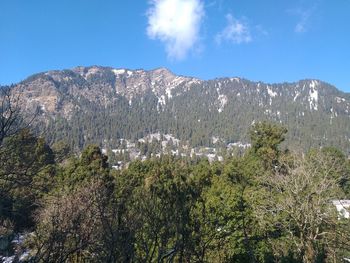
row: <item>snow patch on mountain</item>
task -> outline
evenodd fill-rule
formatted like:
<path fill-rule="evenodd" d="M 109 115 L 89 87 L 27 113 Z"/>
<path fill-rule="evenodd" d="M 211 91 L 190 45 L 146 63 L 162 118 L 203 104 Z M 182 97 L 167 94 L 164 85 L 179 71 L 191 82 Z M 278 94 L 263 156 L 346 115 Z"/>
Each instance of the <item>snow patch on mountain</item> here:
<path fill-rule="evenodd" d="M 173 98 L 172 97 L 172 88 L 168 88 L 170 87 L 166 88 L 166 91 L 165 91 L 168 98 L 169 99 Z"/>
<path fill-rule="evenodd" d="M 220 88 L 217 88 L 216 90 L 218 94 L 218 99 L 217 97 L 218 105 L 219 105 L 218 112 L 221 113 L 224 109 L 225 105 L 227 104 L 228 100 L 227 96 L 223 94 L 220 94 Z"/>
<path fill-rule="evenodd" d="M 226 105 L 228 100 L 226 95 L 221 94 L 218 98 L 219 104 L 218 112 L 221 113 L 224 109 L 225 105 Z"/>
<path fill-rule="evenodd" d="M 330 124 L 332 124 L 332 120 L 338 116 L 337 110 L 336 112 L 333 108 L 333 106 L 330 110 L 331 114 L 330 119 Z"/>
<path fill-rule="evenodd" d="M 337 97 L 335 97 L 336 102 L 339 103 L 345 102 L 347 100 L 345 98 Z"/>
<path fill-rule="evenodd" d="M 316 80 L 312 80 L 310 84 L 310 88 L 315 89 L 319 84 L 320 83 Z"/>
<path fill-rule="evenodd" d="M 166 96 L 164 95 L 162 95 L 159 97 L 158 98 L 157 106 L 156 107 L 158 112 L 160 112 L 161 108 L 162 107 L 166 105 Z"/>
<path fill-rule="evenodd" d="M 297 101 L 296 100 L 301 93 L 298 91 L 296 91 L 296 93 L 293 99 L 293 101 Z"/>
<path fill-rule="evenodd" d="M 309 96 L 308 100 L 310 105 L 310 110 L 318 110 L 318 92 L 317 87 L 319 83 L 317 82 L 319 81 L 312 80 L 309 86 L 310 88 L 309 92 Z"/>
<path fill-rule="evenodd" d="M 272 98 L 276 97 L 277 96 L 277 92 L 273 91 L 271 87 L 267 85 L 266 88 L 267 88 L 267 92 L 269 96 L 269 104 L 271 107 L 272 103 Z"/>
<path fill-rule="evenodd" d="M 240 81 L 240 79 L 236 77 L 234 78 L 230 78 L 230 81 L 236 81 L 238 84 Z"/>
<path fill-rule="evenodd" d="M 166 104 L 165 96 L 164 95 L 160 95 L 162 96 L 158 97 L 158 103 L 163 106 Z"/>
<path fill-rule="evenodd" d="M 88 68 L 82 67 L 77 67 L 73 69 L 74 72 L 78 74 L 86 80 L 87 80 L 90 75 L 93 75 L 99 72 L 100 70 L 100 68 L 98 67 L 92 67 Z M 60 75 L 54 76 L 56 75 L 55 72 L 57 73 L 57 71 L 48 71 L 50 72 L 46 72 L 45 75 L 48 75 L 52 76 L 57 82 L 59 80 L 54 78 L 56 78 Z M 53 73 L 55 74 L 52 74 Z"/>
<path fill-rule="evenodd" d="M 124 74 L 125 73 L 125 69 L 112 69 L 112 72 L 117 76 L 121 75 L 119 74 Z"/>
<path fill-rule="evenodd" d="M 273 91 L 270 86 L 267 86 L 267 91 L 270 97 L 272 97 L 272 98 L 277 96 L 277 92 Z"/>
<path fill-rule="evenodd" d="M 187 78 L 181 77 L 177 76 L 179 77 L 177 77 L 168 84 L 173 87 L 177 86 L 181 84 L 185 81 L 187 80 Z"/>

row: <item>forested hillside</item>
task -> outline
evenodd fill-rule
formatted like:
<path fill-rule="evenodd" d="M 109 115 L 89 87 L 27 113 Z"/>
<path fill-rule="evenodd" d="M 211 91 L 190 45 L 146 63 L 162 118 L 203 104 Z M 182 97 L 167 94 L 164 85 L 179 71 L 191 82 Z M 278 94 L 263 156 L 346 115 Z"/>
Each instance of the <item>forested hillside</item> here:
<path fill-rule="evenodd" d="M 245 119 L 258 116 L 258 111 L 243 112 L 244 107 L 255 109 L 253 104 L 240 104 L 243 115 L 225 119 L 221 114 L 238 111 L 229 101 L 210 108 L 210 92 L 215 92 L 210 83 L 192 79 L 171 90 L 171 96 L 159 102 L 155 94 L 169 91 L 161 89 L 146 93 L 107 96 L 103 88 L 87 86 L 53 86 L 51 74 L 38 75 L 14 87 L 1 89 L 0 130 L 0 260 L 7 262 L 305 262 L 339 262 L 350 257 L 350 221 L 347 215 L 349 209 L 346 205 L 350 197 L 350 162 L 342 148 L 328 147 L 305 149 L 317 142 L 314 146 L 326 145 L 331 142 L 326 139 L 315 140 L 314 134 L 328 131 L 341 132 L 326 122 L 316 122 L 320 125 L 310 127 L 310 143 L 300 151 L 295 150 L 297 143 L 291 140 L 297 136 L 277 119 L 273 122 L 256 119 L 253 123 Z M 182 143 L 173 136 L 156 134 L 137 140 L 138 146 L 148 155 L 146 159 L 131 161 L 120 169 L 113 169 L 104 149 L 88 142 L 102 141 L 120 143 L 119 138 L 131 136 L 130 140 L 122 140 L 121 147 L 130 146 L 131 141 L 161 128 L 152 124 L 151 118 L 160 125 L 169 124 L 168 132 L 177 133 L 171 127 L 181 128 L 178 136 L 196 144 L 214 143 L 212 137 L 206 142 L 209 131 L 223 132 L 215 140 L 231 136 L 233 141 L 243 139 L 250 145 L 238 154 L 226 153 L 219 161 L 202 158 L 198 155 L 168 154 L 153 155 L 148 153 L 164 148 L 171 153 Z M 300 100 L 306 103 L 311 124 L 324 114 L 325 105 L 335 96 L 341 96 L 332 107 L 347 105 L 346 95 L 320 82 L 306 81 L 297 84 L 314 91 L 312 98 L 317 100 L 306 101 L 300 93 Z M 291 83 L 281 86 L 266 86 L 266 105 L 274 106 L 274 101 L 283 100 L 282 87 L 292 88 Z M 241 89 L 227 86 L 228 94 L 236 89 L 255 100 L 254 96 L 258 83 Z M 347 126 L 346 114 L 330 117 L 329 122 Z M 226 126 L 208 126 L 217 119 L 226 122 Z M 183 129 L 170 121 L 174 117 L 189 129 Z M 248 81 L 234 79 L 227 82 L 248 85 Z M 242 126 L 234 126 L 235 117 L 242 122 Z M 185 110 L 174 106 L 181 102 Z M 340 211 L 334 204 L 344 204 Z M 111 120 L 123 114 L 117 122 Z M 176 77 L 168 82 L 181 81 Z M 283 106 L 294 104 L 284 101 Z M 170 144 L 162 145 L 165 138 Z M 78 146 L 84 148 L 77 153 Z M 344 138 L 339 135 L 334 140 Z M 241 131 L 246 124 L 247 130 Z"/>
<path fill-rule="evenodd" d="M 350 101 L 349 95 L 324 82 L 316 80 L 304 80 L 294 83 L 268 84 L 260 82 L 253 82 L 239 78 L 224 78 L 205 81 L 189 77 L 177 76 L 165 69 L 157 69 L 152 71 L 119 69 L 93 66 L 95 67 L 80 67 L 69 70 L 44 72 L 30 77 L 19 84 L 14 85 L 14 89 L 20 94 L 23 107 L 28 112 L 33 112 L 38 109 L 37 131 L 44 131 L 49 144 L 65 139 L 74 150 L 79 151 L 90 143 L 113 149 L 121 138 L 135 141 L 153 133 L 170 134 L 190 146 L 213 146 L 213 138 L 218 138 L 225 144 L 240 142 L 247 143 L 249 139 L 247 131 L 254 122 L 268 120 L 281 123 L 290 130 L 285 139 L 289 148 L 306 151 L 312 147 L 335 146 L 348 153 L 350 146 L 350 117 L 349 113 Z"/>
<path fill-rule="evenodd" d="M 248 130 L 251 146 L 242 156 L 232 156 L 218 162 L 167 155 L 142 161 L 135 161 L 123 170 L 110 169 L 107 158 L 98 146 L 88 145 L 79 156 L 74 154 L 64 142 L 49 146 L 43 138 L 36 137 L 29 129 L 30 123 L 24 122 L 20 106 L 16 103 L 17 97 L 5 96 L 1 106 L 0 148 L 0 259 L 12 262 L 142 262 L 339 262 L 350 255 L 350 220 L 337 210 L 334 202 L 342 202 L 350 197 L 350 162 L 339 149 L 326 147 L 321 150 L 311 150 L 305 155 L 285 149 L 281 151 L 280 146 L 287 133 L 286 127 L 266 122 L 257 122 Z M 6 95 L 12 90 L 1 90 Z"/>
<path fill-rule="evenodd" d="M 0 259 L 25 262 L 339 262 L 350 255 L 350 221 L 338 213 L 332 202 L 348 198 L 350 193 L 350 163 L 341 151 L 331 148 L 309 151 L 305 156 L 285 150 L 281 151 L 279 146 L 284 140 L 287 129 L 280 125 L 263 122 L 254 124 L 248 132 L 252 146 L 242 157 L 229 157 L 223 162 L 214 162 L 167 156 L 132 162 L 127 169 L 120 171 L 109 168 L 108 159 L 97 146 L 91 145 L 86 147 L 80 156 L 73 155 L 63 143 L 51 147 L 41 138 L 37 138 L 24 126 L 18 115 L 7 115 L 2 111 L 0 157 Z M 18 241 L 10 241 L 20 233 Z"/>

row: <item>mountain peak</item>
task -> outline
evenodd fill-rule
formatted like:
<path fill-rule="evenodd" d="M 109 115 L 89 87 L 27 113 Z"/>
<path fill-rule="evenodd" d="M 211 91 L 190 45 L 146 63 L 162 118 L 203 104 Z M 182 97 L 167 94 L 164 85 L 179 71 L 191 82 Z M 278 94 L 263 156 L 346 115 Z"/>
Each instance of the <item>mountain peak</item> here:
<path fill-rule="evenodd" d="M 161 67 L 151 70 L 153 73 L 158 74 L 168 74 L 175 75 L 172 71 L 167 68 L 163 67 Z"/>
<path fill-rule="evenodd" d="M 119 135 L 129 139 L 145 132 L 154 132 L 173 133 L 185 141 L 191 139 L 190 134 L 195 133 L 194 144 L 201 143 L 212 136 L 221 137 L 227 140 L 246 140 L 246 134 L 241 132 L 248 130 L 252 121 L 266 119 L 281 123 L 292 128 L 290 141 L 300 142 L 299 148 L 322 143 L 339 145 L 342 149 L 350 149 L 349 129 L 350 95 L 339 91 L 334 87 L 319 80 L 307 79 L 292 83 L 271 84 L 250 81 L 242 78 L 223 78 L 206 81 L 174 74 L 168 68 L 159 68 L 151 70 L 104 67 L 98 66 L 80 67 L 69 70 L 55 70 L 37 74 L 14 86 L 22 96 L 25 109 L 40 108 L 42 121 L 55 127 L 57 118 L 61 118 L 67 127 L 83 125 L 79 118 L 88 119 L 95 123 L 91 127 L 104 127 L 106 117 L 112 130 L 107 137 L 116 140 Z M 94 134 L 94 130 L 84 131 L 83 135 L 87 137 Z M 306 130 L 312 138 L 305 138 Z M 342 135 L 340 143 L 339 129 L 341 129 Z M 97 137 L 101 141 L 107 138 Z M 94 136 L 93 141 L 97 142 Z M 163 120 L 163 124 L 158 121 Z"/>

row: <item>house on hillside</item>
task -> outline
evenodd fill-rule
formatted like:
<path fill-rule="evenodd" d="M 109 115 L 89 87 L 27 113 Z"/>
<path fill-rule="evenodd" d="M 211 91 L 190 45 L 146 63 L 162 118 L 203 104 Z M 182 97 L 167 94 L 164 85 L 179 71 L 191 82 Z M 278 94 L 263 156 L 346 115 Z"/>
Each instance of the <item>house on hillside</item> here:
<path fill-rule="evenodd" d="M 340 215 L 345 218 L 349 219 L 350 217 L 350 200 L 334 200 L 332 201 L 333 205 L 335 205 L 337 210 L 339 214 Z"/>

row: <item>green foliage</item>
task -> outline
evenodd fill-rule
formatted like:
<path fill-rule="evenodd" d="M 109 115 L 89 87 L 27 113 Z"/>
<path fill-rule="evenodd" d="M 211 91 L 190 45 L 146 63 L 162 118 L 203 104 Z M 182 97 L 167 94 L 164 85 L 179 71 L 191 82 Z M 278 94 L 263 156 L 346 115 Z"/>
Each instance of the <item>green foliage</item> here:
<path fill-rule="evenodd" d="M 32 226 L 33 222 L 32 213 L 38 206 L 43 195 L 49 192 L 53 186 L 55 173 L 54 156 L 52 151 L 42 138 L 37 138 L 31 134 L 28 130 L 22 130 L 17 134 L 6 139 L 3 145 L 0 149 L 0 159 L 1 163 L 0 172 L 0 219 L 8 219 L 13 221 L 17 230 L 26 227 Z"/>
<path fill-rule="evenodd" d="M 250 135 L 252 146 L 251 150 L 255 154 L 265 162 L 265 165 L 275 165 L 280 153 L 278 146 L 284 141 L 287 130 L 285 127 L 267 122 L 260 122 L 251 127 Z"/>
<path fill-rule="evenodd" d="M 112 179 L 109 173 L 109 169 L 107 161 L 107 157 L 103 155 L 101 151 L 98 147 L 94 145 L 90 145 L 83 151 L 80 158 L 72 157 L 61 167 L 61 170 L 57 177 L 58 183 L 58 189 L 61 187 L 73 189 L 86 182 L 98 179 L 105 181 L 111 181 Z"/>
<path fill-rule="evenodd" d="M 87 146 L 78 157 L 70 154 L 65 143 L 53 145 L 53 151 L 42 139 L 34 137 L 27 131 L 6 139 L 1 152 L 0 203 L 1 221 L 10 227 L 13 221 L 16 231 L 24 229 L 33 231 L 25 246 L 30 250 L 33 262 L 319 262 L 338 261 L 350 253 L 349 221 L 339 217 L 331 203 L 332 199 L 348 198 L 349 174 L 349 162 L 341 152 L 333 148 L 311 151 L 304 157 L 280 149 L 280 144 L 284 139 L 286 129 L 278 125 L 263 122 L 253 126 L 251 130 L 252 148 L 242 156 L 228 158 L 222 163 L 173 157 L 169 155 L 130 163 L 128 167 L 120 172 L 109 167 L 107 158 L 96 145 Z M 12 235 L 12 227 L 4 228 L 0 227 L 0 234 Z M 152 144 L 145 144 L 145 153 Z"/>
<path fill-rule="evenodd" d="M 69 157 L 71 150 L 68 144 L 64 141 L 58 141 L 52 145 L 52 149 L 54 153 L 56 163 L 60 163 Z"/>

